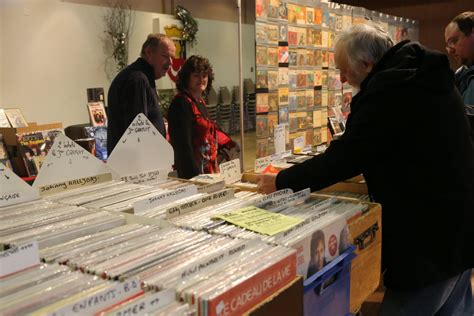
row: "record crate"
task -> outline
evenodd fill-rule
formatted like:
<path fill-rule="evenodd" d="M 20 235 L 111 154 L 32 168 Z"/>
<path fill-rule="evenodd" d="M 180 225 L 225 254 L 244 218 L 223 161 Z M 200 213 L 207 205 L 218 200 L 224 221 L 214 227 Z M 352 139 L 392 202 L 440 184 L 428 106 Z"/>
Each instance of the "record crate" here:
<path fill-rule="evenodd" d="M 369 207 L 367 211 L 361 215 L 349 220 L 348 223 L 350 240 L 356 246 L 355 253 L 358 256 L 353 259 L 351 267 L 350 306 L 350 312 L 355 313 L 359 311 L 363 302 L 367 300 L 371 294 L 375 292 L 379 286 L 381 274 L 382 234 L 382 213 L 381 204 L 362 201 L 361 202 Z M 338 196 L 339 199 L 350 201 L 354 201 L 356 199 Z M 316 194 L 313 196 L 323 197 L 327 194 Z"/>
<path fill-rule="evenodd" d="M 304 316 L 311 316 L 339 315 L 343 316 L 349 314 L 350 306 L 351 264 L 353 260 L 356 256 L 354 252 L 355 247 L 351 246 L 335 259 L 312 276 L 304 281 Z"/>

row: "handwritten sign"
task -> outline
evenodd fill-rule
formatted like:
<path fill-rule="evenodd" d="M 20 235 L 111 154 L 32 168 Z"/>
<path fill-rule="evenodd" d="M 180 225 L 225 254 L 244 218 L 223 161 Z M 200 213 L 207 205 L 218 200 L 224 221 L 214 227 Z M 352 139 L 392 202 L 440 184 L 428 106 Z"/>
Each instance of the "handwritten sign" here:
<path fill-rule="evenodd" d="M 257 172 L 262 172 L 267 167 L 270 165 L 272 160 L 271 159 L 272 156 L 266 156 L 264 157 L 258 158 L 255 160 L 254 171 Z"/>
<path fill-rule="evenodd" d="M 298 204 L 303 202 L 310 198 L 310 193 L 311 193 L 309 188 L 302 190 L 299 191 L 284 197 L 273 202 L 274 205 L 279 206 L 289 206 Z"/>
<path fill-rule="evenodd" d="M 266 204 L 280 199 L 289 195 L 293 193 L 292 189 L 287 188 L 285 189 L 279 190 L 265 196 L 254 202 L 254 206 L 260 207 Z"/>
<path fill-rule="evenodd" d="M 23 270 L 40 264 L 39 254 L 38 249 L 38 245 L 36 241 L 33 241 L 22 245 L 14 246 L 7 250 L 0 252 L 0 278 L 10 275 Z"/>
<path fill-rule="evenodd" d="M 144 172 L 137 174 L 129 175 L 125 175 L 120 177 L 122 181 L 137 184 L 141 184 L 146 183 L 155 182 L 166 179 L 169 172 L 170 171 L 166 169 L 162 169 L 160 170 L 156 170 Z"/>
<path fill-rule="evenodd" d="M 143 113 L 139 113 L 132 122 L 127 129 L 108 158 L 107 164 L 121 176 L 134 176 L 158 170 L 159 172 L 156 176 L 157 180 L 166 179 L 168 174 L 172 169 L 174 158 L 173 148 Z"/>
<path fill-rule="evenodd" d="M 65 181 L 57 183 L 49 184 L 38 188 L 41 196 L 46 196 L 76 188 L 84 187 L 96 184 L 101 183 L 107 182 L 112 180 L 112 176 L 109 172 L 105 174 L 102 174 L 94 176 L 87 177 Z"/>
<path fill-rule="evenodd" d="M 178 200 L 184 198 L 194 195 L 198 193 L 196 186 L 192 184 L 188 186 L 179 188 L 169 192 L 162 193 L 152 197 L 142 200 L 137 201 L 133 204 L 134 214 L 138 215 L 142 213 L 146 210 Z"/>
<path fill-rule="evenodd" d="M 166 219 L 170 219 L 191 212 L 200 208 L 202 208 L 225 201 L 229 200 L 234 197 L 234 189 L 227 189 L 225 190 L 219 191 L 208 195 L 208 196 L 197 198 L 177 206 L 171 207 L 166 210 Z"/>
<path fill-rule="evenodd" d="M 135 301 L 133 304 L 126 304 L 122 307 L 117 309 L 117 308 L 107 313 L 107 315 L 123 316 L 128 315 L 143 315 L 150 314 L 154 312 L 175 301 L 175 291 L 171 289 L 167 289 L 156 293 L 149 293 L 145 294 L 143 298 Z"/>
<path fill-rule="evenodd" d="M 132 279 L 122 283 L 118 283 L 114 286 L 108 287 L 100 292 L 88 297 L 85 297 L 81 294 L 77 294 L 69 299 L 74 302 L 53 312 L 48 314 L 50 316 L 81 315 L 91 315 L 102 310 L 125 300 L 133 296 L 135 296 L 143 292 L 141 288 L 140 283 L 137 279 Z"/>
<path fill-rule="evenodd" d="M 274 127 L 274 137 L 275 153 L 280 153 L 285 151 L 286 149 L 286 136 L 287 124 L 279 124 Z"/>
<path fill-rule="evenodd" d="M 71 180 L 78 179 L 106 174 L 111 174 L 113 179 L 118 179 L 118 175 L 104 163 L 63 134 L 58 134 L 52 147 L 48 153 L 36 179 L 33 185 L 34 188 L 39 188 L 47 185 L 65 182 Z"/>
<path fill-rule="evenodd" d="M 240 227 L 265 235 L 274 235 L 289 229 L 301 222 L 301 219 L 267 211 L 253 206 L 243 208 L 232 212 L 218 215 L 214 218 L 223 220 Z"/>
<path fill-rule="evenodd" d="M 240 181 L 242 176 L 240 166 L 240 159 L 236 159 L 223 163 L 219 165 L 220 172 L 224 178 L 225 184 L 230 184 L 235 182 Z"/>
<path fill-rule="evenodd" d="M 298 137 L 297 136 L 294 140 L 294 152 L 299 153 L 300 153 L 305 145 L 305 138 L 302 136 Z"/>
<path fill-rule="evenodd" d="M 21 179 L 8 168 L 1 163 L 0 164 L 0 207 L 4 207 L 17 204 L 31 201 L 35 200 L 39 198 L 38 190 L 34 189 Z"/>

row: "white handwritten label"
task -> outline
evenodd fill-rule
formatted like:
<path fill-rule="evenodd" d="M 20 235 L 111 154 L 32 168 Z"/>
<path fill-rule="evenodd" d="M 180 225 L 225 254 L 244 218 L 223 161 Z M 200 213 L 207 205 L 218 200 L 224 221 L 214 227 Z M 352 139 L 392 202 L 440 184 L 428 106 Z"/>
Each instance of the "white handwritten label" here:
<path fill-rule="evenodd" d="M 307 189 L 301 190 L 290 195 L 277 200 L 272 203 L 276 206 L 289 206 L 298 204 L 303 202 L 310 198 L 310 190 L 308 187 Z"/>
<path fill-rule="evenodd" d="M 312 145 L 305 145 L 302 150 L 302 153 L 308 153 L 312 151 Z"/>
<path fill-rule="evenodd" d="M 286 188 L 288 189 L 285 189 L 279 190 L 267 195 L 256 201 L 255 201 L 254 205 L 258 207 L 261 207 L 266 204 L 283 198 L 288 196 L 293 193 L 292 189 Z"/>
<path fill-rule="evenodd" d="M 120 177 L 122 181 L 131 183 L 138 184 L 153 182 L 166 179 L 168 174 L 168 170 L 166 169 L 162 169 L 160 170 L 156 170 L 130 175 L 125 175 Z"/>
<path fill-rule="evenodd" d="M 265 170 L 271 163 L 271 156 L 266 156 L 264 157 L 258 158 L 255 160 L 254 171 L 257 172 L 261 172 Z"/>
<path fill-rule="evenodd" d="M 140 299 L 136 301 L 132 304 L 127 304 L 123 307 L 119 309 L 114 309 L 112 315 L 119 316 L 144 315 L 152 313 L 175 301 L 175 291 L 171 289 L 167 289 L 156 293 L 147 293 L 144 298 Z"/>
<path fill-rule="evenodd" d="M 223 181 L 218 181 L 220 182 L 205 184 L 198 186 L 197 191 L 198 189 L 198 193 L 213 193 L 220 190 L 224 189 L 225 185 L 225 182 Z"/>
<path fill-rule="evenodd" d="M 179 188 L 169 192 L 162 193 L 152 197 L 142 200 L 137 201 L 133 204 L 134 214 L 138 215 L 142 213 L 146 210 L 178 200 L 184 198 L 189 197 L 198 193 L 196 185 L 192 184 L 191 185 Z"/>
<path fill-rule="evenodd" d="M 305 145 L 305 138 L 302 136 L 298 137 L 297 136 L 294 140 L 294 151 L 297 152 L 301 152 L 301 151 Z"/>
<path fill-rule="evenodd" d="M 40 261 L 37 242 L 33 241 L 22 245 L 14 246 L 7 250 L 0 252 L 0 278 L 10 275 L 23 270 L 40 264 Z"/>
<path fill-rule="evenodd" d="M 112 176 L 110 173 L 97 175 L 81 178 L 71 180 L 57 183 L 49 184 L 38 188 L 41 196 L 46 196 L 60 192 L 66 191 L 72 189 L 93 185 L 110 181 L 112 180 Z"/>
<path fill-rule="evenodd" d="M 132 279 L 125 282 L 119 283 L 113 286 L 107 288 L 89 297 L 82 297 L 74 302 L 55 311 L 48 315 L 52 316 L 81 315 L 91 315 L 125 300 L 144 291 L 141 289 L 140 282 L 136 279 Z"/>
<path fill-rule="evenodd" d="M 1 163 L 0 164 L 0 208 L 12 205 L 31 201 L 35 200 L 39 198 L 38 190 L 33 188 L 21 179 L 8 168 Z"/>
<path fill-rule="evenodd" d="M 208 195 L 208 196 L 198 198 L 176 206 L 166 209 L 166 218 L 169 219 L 191 212 L 200 208 L 202 208 L 228 200 L 234 197 L 234 189 L 227 189 L 225 190 L 219 191 Z"/>
<path fill-rule="evenodd" d="M 271 155 L 271 159 L 272 161 L 276 161 L 284 159 L 284 158 L 292 155 L 292 150 L 289 150 L 276 154 Z"/>
<path fill-rule="evenodd" d="M 279 124 L 274 127 L 274 137 L 275 153 L 280 153 L 285 151 L 286 149 L 286 129 L 287 124 Z"/>
<path fill-rule="evenodd" d="M 263 242 L 255 238 L 254 240 L 243 242 L 236 245 L 229 249 L 219 251 L 196 261 L 192 266 L 186 268 L 179 272 L 181 280 L 185 281 L 190 279 L 194 276 L 200 272 L 212 271 L 217 265 L 222 264 L 231 260 L 238 256 L 247 249 L 254 247 L 259 243 Z"/>
<path fill-rule="evenodd" d="M 240 181 L 242 176 L 240 166 L 240 159 L 236 159 L 223 163 L 219 165 L 220 172 L 224 178 L 225 184 L 230 184 L 235 182 Z"/>
<path fill-rule="evenodd" d="M 156 176 L 158 180 L 165 179 L 170 171 L 174 161 L 173 149 L 167 140 L 161 134 L 143 113 L 139 113 L 134 119 L 120 139 L 108 159 L 107 164 L 121 176 L 135 176 L 155 171 L 160 171 Z"/>
<path fill-rule="evenodd" d="M 106 174 L 111 174 L 113 179 L 118 179 L 118 175 L 104 163 L 88 152 L 66 136 L 62 133 L 58 134 L 52 147 L 48 153 L 44 161 L 37 177 L 33 185 L 34 189 L 49 185 L 68 181 L 78 179 Z"/>

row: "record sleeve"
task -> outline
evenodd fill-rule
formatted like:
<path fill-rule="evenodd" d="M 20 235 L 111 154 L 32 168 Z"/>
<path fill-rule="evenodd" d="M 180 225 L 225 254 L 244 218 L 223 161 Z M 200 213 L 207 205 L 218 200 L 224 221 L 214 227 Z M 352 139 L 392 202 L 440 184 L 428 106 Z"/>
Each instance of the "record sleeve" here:
<path fill-rule="evenodd" d="M 288 101 L 289 99 L 288 105 L 289 111 L 296 111 L 297 109 L 298 103 L 297 92 L 295 91 L 290 91 Z"/>
<path fill-rule="evenodd" d="M 298 42 L 298 46 L 306 46 L 307 43 L 306 38 L 307 33 L 305 28 L 301 27 L 298 27 L 297 30 Z"/>
<path fill-rule="evenodd" d="M 261 139 L 257 139 L 256 142 L 256 157 L 259 158 L 267 156 L 268 146 L 268 138 L 265 138 Z"/>
<path fill-rule="evenodd" d="M 279 6 L 279 19 L 287 21 L 288 19 L 288 12 L 287 3 L 283 1 L 280 1 Z"/>
<path fill-rule="evenodd" d="M 305 89 L 306 98 L 306 102 L 307 110 L 308 110 L 312 111 L 314 106 L 314 89 L 307 89 L 306 91 Z"/>
<path fill-rule="evenodd" d="M 268 65 L 277 67 L 279 62 L 279 47 L 268 47 L 267 54 L 268 52 Z"/>
<path fill-rule="evenodd" d="M 297 50 L 293 49 L 290 49 L 289 52 L 289 66 L 292 67 L 296 67 L 297 65 Z"/>
<path fill-rule="evenodd" d="M 284 124 L 288 123 L 289 119 L 289 114 L 288 107 L 280 107 L 279 110 L 279 124 Z"/>
<path fill-rule="evenodd" d="M 306 103 L 306 94 L 305 90 L 299 90 L 296 92 L 297 100 L 297 111 L 305 111 L 307 106 Z"/>
<path fill-rule="evenodd" d="M 268 93 L 257 93 L 256 96 L 256 112 L 259 113 L 267 113 L 269 108 L 268 103 Z"/>
<path fill-rule="evenodd" d="M 257 67 L 257 79 L 256 88 L 259 89 L 264 89 L 268 88 L 268 73 L 266 69 L 258 69 Z"/>
<path fill-rule="evenodd" d="M 319 129 L 314 129 L 313 132 L 313 145 L 318 145 L 322 143 L 321 136 L 321 129 L 317 128 Z"/>
<path fill-rule="evenodd" d="M 289 88 L 292 89 L 296 89 L 297 87 L 297 78 L 298 70 L 292 69 L 291 68 L 288 72 Z"/>
<path fill-rule="evenodd" d="M 278 82 L 279 86 L 287 86 L 289 85 L 289 81 L 288 74 L 289 71 L 287 67 L 279 67 L 278 72 L 278 77 L 279 75 Z"/>
<path fill-rule="evenodd" d="M 274 128 L 277 124 L 278 126 L 278 112 L 271 112 L 267 114 L 268 120 L 268 134 L 271 138 L 273 136 L 274 132 Z"/>
<path fill-rule="evenodd" d="M 296 8 L 296 20 L 297 24 L 306 25 L 306 7 L 302 5 L 298 5 Z"/>
<path fill-rule="evenodd" d="M 268 23 L 266 27 L 267 35 L 267 41 L 269 44 L 273 44 L 277 45 L 279 40 L 279 36 L 278 31 L 279 29 L 277 24 L 269 23 Z"/>
<path fill-rule="evenodd" d="M 278 0 L 268 0 L 268 5 L 267 18 L 270 19 L 278 19 L 279 17 L 279 9 L 280 1 Z"/>
<path fill-rule="evenodd" d="M 12 108 L 10 109 L 4 109 L 4 112 L 9 121 L 11 126 L 14 128 L 23 127 L 27 127 L 28 125 L 20 109 L 16 108 Z"/>
<path fill-rule="evenodd" d="M 279 104 L 278 100 L 279 96 L 278 97 L 278 92 L 270 92 L 268 95 L 268 112 L 277 112 L 278 110 Z"/>
<path fill-rule="evenodd" d="M 298 29 L 297 27 L 289 26 L 288 29 L 288 44 L 291 46 L 297 46 L 298 44 Z"/>
<path fill-rule="evenodd" d="M 308 50 L 299 48 L 298 50 L 297 48 L 297 65 L 298 67 L 302 67 L 306 66 L 306 57 L 307 51 Z"/>
<path fill-rule="evenodd" d="M 316 110 L 314 111 L 313 112 L 313 127 L 321 127 L 322 123 L 321 118 L 321 110 Z"/>
<path fill-rule="evenodd" d="M 297 14 L 298 8 L 299 7 L 295 4 L 291 3 L 287 3 L 288 17 L 288 23 L 295 24 L 297 23 L 298 13 Z"/>
<path fill-rule="evenodd" d="M 285 23 L 280 23 L 279 26 L 279 42 L 288 42 L 288 25 Z"/>
<path fill-rule="evenodd" d="M 279 46 L 278 49 L 278 63 L 289 63 L 289 50 L 288 46 Z"/>
<path fill-rule="evenodd" d="M 320 26 L 322 25 L 322 9 L 318 7 L 315 7 L 314 10 L 314 24 Z"/>
<path fill-rule="evenodd" d="M 288 97 L 289 89 L 287 88 L 280 88 L 278 89 L 279 95 L 279 105 L 287 105 L 288 103 Z"/>
<path fill-rule="evenodd" d="M 92 126 L 103 126 L 107 125 L 107 117 L 104 105 L 104 103 L 100 101 L 98 102 L 91 102 L 87 104 L 87 106 L 89 114 L 90 121 Z"/>
<path fill-rule="evenodd" d="M 267 115 L 257 115 L 256 122 L 256 134 L 257 138 L 262 138 L 267 137 L 269 136 L 268 131 L 268 119 Z"/>
<path fill-rule="evenodd" d="M 269 0 L 256 0 L 255 5 L 256 3 L 256 18 L 259 19 L 266 19 L 267 17 L 267 1 Z"/>
<path fill-rule="evenodd" d="M 259 65 L 266 66 L 268 63 L 268 48 L 265 46 L 257 46 L 256 49 L 256 64 Z"/>
<path fill-rule="evenodd" d="M 278 71 L 276 70 L 268 70 L 268 89 L 270 90 L 274 90 L 278 89 Z"/>
<path fill-rule="evenodd" d="M 323 104 L 321 104 L 322 100 L 322 90 L 318 89 L 315 89 L 314 92 L 314 105 L 315 107 L 319 107 Z"/>
<path fill-rule="evenodd" d="M 4 109 L 0 109 L 0 127 L 11 127 L 10 122 L 9 122 Z"/>
<path fill-rule="evenodd" d="M 255 22 L 256 34 L 256 42 L 259 44 L 263 44 L 267 43 L 267 36 L 266 27 L 266 23 L 258 21 Z"/>
<path fill-rule="evenodd" d="M 314 42 L 317 47 L 322 47 L 322 31 L 319 29 L 315 29 L 313 32 L 313 38 Z"/>
<path fill-rule="evenodd" d="M 306 24 L 309 25 L 313 25 L 315 21 L 314 14 L 314 8 L 310 7 L 306 7 Z"/>
<path fill-rule="evenodd" d="M 297 88 L 303 88 L 307 87 L 307 72 L 303 70 L 299 70 L 297 74 Z"/>
<path fill-rule="evenodd" d="M 35 132 L 29 133 L 17 134 L 17 142 L 19 145 L 19 152 L 22 159 L 26 168 L 27 172 L 29 176 L 33 176 L 37 175 L 46 154 L 45 150 L 46 146 L 43 134 L 42 132 Z"/>
<path fill-rule="evenodd" d="M 314 81 L 314 86 L 319 87 L 317 86 L 321 87 L 322 85 L 322 71 L 320 70 L 316 70 L 314 73 L 315 76 Z"/>
<path fill-rule="evenodd" d="M 315 50 L 311 49 L 308 49 L 306 53 L 307 53 L 306 60 L 306 64 L 311 67 L 314 67 L 315 65 Z"/>

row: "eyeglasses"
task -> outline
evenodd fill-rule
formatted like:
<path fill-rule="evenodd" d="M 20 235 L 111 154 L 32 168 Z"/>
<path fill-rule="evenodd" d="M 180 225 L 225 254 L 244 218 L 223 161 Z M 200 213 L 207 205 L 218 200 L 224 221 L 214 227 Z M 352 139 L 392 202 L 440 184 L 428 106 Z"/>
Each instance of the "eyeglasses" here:
<path fill-rule="evenodd" d="M 445 47 L 448 52 L 452 49 L 454 48 L 454 47 L 460 40 L 463 36 L 463 34 L 460 34 L 460 35 L 453 37 L 449 38 L 446 43 L 446 47 Z"/>

